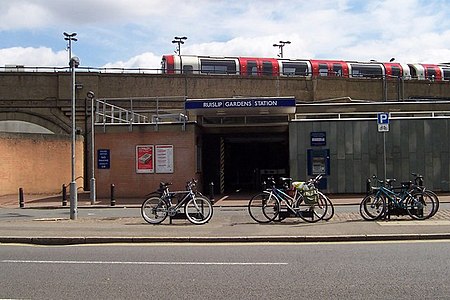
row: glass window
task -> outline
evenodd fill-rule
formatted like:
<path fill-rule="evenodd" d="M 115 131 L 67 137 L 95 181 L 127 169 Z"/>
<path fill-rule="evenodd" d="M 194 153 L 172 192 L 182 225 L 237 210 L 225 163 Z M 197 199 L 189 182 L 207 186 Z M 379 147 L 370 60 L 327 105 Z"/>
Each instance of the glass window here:
<path fill-rule="evenodd" d="M 328 65 L 326 64 L 319 64 L 319 76 L 328 76 Z"/>
<path fill-rule="evenodd" d="M 333 66 L 333 75 L 335 76 L 339 76 L 339 77 L 343 76 L 343 74 L 342 65 L 340 64 L 334 63 Z"/>
<path fill-rule="evenodd" d="M 381 66 L 377 65 L 363 65 L 353 64 L 352 67 L 352 76 L 355 77 L 381 77 L 382 75 L 382 71 Z"/>
<path fill-rule="evenodd" d="M 308 71 L 308 66 L 306 62 L 300 62 L 296 63 L 286 62 L 287 63 L 283 63 L 283 75 L 290 76 L 307 76 L 309 72 Z"/>
<path fill-rule="evenodd" d="M 236 74 L 236 65 L 235 61 L 231 60 L 201 60 L 201 71 L 202 73 L 211 74 Z"/>
<path fill-rule="evenodd" d="M 270 62 L 263 62 L 263 75 L 270 76 L 272 76 L 273 72 L 273 70 L 272 63 Z"/>
<path fill-rule="evenodd" d="M 444 68 L 443 71 L 443 79 L 446 80 L 450 80 L 450 68 Z"/>
<path fill-rule="evenodd" d="M 257 65 L 256 61 L 248 61 L 247 64 L 247 75 L 255 76 L 259 75 L 257 73 Z"/>
<path fill-rule="evenodd" d="M 183 65 L 183 73 L 186 74 L 193 74 L 193 66 L 191 65 Z"/>
<path fill-rule="evenodd" d="M 427 67 L 426 70 L 426 78 L 432 80 L 434 80 L 436 76 L 436 71 L 435 69 L 431 67 Z"/>
<path fill-rule="evenodd" d="M 410 65 L 410 70 L 411 78 L 417 78 L 417 72 L 415 68 L 411 66 Z"/>
<path fill-rule="evenodd" d="M 392 73 L 391 75 L 396 77 L 400 77 L 402 75 L 401 73 L 401 69 L 397 66 L 392 66 Z"/>

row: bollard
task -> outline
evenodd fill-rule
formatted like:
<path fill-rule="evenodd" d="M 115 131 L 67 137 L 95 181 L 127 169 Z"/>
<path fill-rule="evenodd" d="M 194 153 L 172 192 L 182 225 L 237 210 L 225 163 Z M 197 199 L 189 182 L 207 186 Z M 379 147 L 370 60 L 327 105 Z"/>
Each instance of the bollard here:
<path fill-rule="evenodd" d="M 214 184 L 212 181 L 209 186 L 210 187 L 209 194 L 209 198 L 212 204 L 214 204 Z"/>
<path fill-rule="evenodd" d="M 19 206 L 20 208 L 24 208 L 24 201 L 23 188 L 19 188 Z"/>
<path fill-rule="evenodd" d="M 371 180 L 369 179 L 367 179 L 366 184 L 366 193 L 368 196 L 371 192 Z"/>
<path fill-rule="evenodd" d="M 115 206 L 116 202 L 115 201 L 115 185 L 113 184 L 111 184 L 111 188 L 110 189 L 111 193 L 110 197 L 111 195 L 111 206 Z"/>
<path fill-rule="evenodd" d="M 63 184 L 62 187 L 62 206 L 67 206 L 67 188 L 65 184 Z"/>

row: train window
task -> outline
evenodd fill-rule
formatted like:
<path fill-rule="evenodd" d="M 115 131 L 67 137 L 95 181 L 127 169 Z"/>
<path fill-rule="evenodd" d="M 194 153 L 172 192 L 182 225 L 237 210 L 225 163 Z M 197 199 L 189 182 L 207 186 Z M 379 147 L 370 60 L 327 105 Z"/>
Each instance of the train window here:
<path fill-rule="evenodd" d="M 247 75 L 255 76 L 259 75 L 257 73 L 257 65 L 256 61 L 247 61 Z"/>
<path fill-rule="evenodd" d="M 402 73 L 401 75 L 401 69 L 397 66 L 392 66 L 391 69 L 391 75 L 395 77 L 401 77 Z"/>
<path fill-rule="evenodd" d="M 381 66 L 377 65 L 366 65 L 352 64 L 352 77 L 380 77 L 383 75 L 382 71 Z"/>
<path fill-rule="evenodd" d="M 309 72 L 308 71 L 308 66 L 306 62 L 292 63 L 288 63 L 283 63 L 283 71 L 282 69 L 283 75 L 290 76 L 295 76 L 293 75 L 300 76 L 307 76 Z"/>
<path fill-rule="evenodd" d="M 427 67 L 426 70 L 426 78 L 432 80 L 434 80 L 436 76 L 436 71 L 435 69 L 431 67 Z"/>
<path fill-rule="evenodd" d="M 319 76 L 328 76 L 328 65 L 326 64 L 319 64 Z"/>
<path fill-rule="evenodd" d="M 213 74 L 236 74 L 236 62 L 232 60 L 201 60 L 201 71 L 202 73 Z"/>
<path fill-rule="evenodd" d="M 271 62 L 263 62 L 263 75 L 270 76 L 273 74 L 273 67 Z"/>
<path fill-rule="evenodd" d="M 411 78 L 417 78 L 417 72 L 415 68 L 411 66 L 410 67 L 409 65 L 410 69 Z"/>
<path fill-rule="evenodd" d="M 450 80 L 450 68 L 443 68 L 443 79 L 446 80 Z"/>
<path fill-rule="evenodd" d="M 340 64 L 334 63 L 333 66 L 333 75 L 336 76 L 341 77 L 343 75 L 342 72 L 342 65 Z"/>
<path fill-rule="evenodd" d="M 191 65 L 183 65 L 183 73 L 186 74 L 193 74 L 193 66 Z"/>

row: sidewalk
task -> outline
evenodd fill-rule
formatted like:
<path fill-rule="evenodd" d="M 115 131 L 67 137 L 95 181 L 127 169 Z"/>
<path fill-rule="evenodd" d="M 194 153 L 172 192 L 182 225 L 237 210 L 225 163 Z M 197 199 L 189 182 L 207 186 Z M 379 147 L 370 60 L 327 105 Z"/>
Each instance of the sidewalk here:
<path fill-rule="evenodd" d="M 430 220 L 414 221 L 406 216 L 394 217 L 389 221 L 368 222 L 363 220 L 359 214 L 359 207 L 353 204 L 359 203 L 361 197 L 331 198 L 336 207 L 335 216 L 328 222 L 309 224 L 294 218 L 268 224 L 258 224 L 251 219 L 246 209 L 247 200 L 226 198 L 217 201 L 214 207 L 214 214 L 210 222 L 204 225 L 194 225 L 183 219 L 176 219 L 170 224 L 169 218 L 159 225 L 147 224 L 140 215 L 140 199 L 116 199 L 116 207 L 110 207 L 109 199 L 102 200 L 91 206 L 89 198 L 84 195 L 79 199 L 78 220 L 69 220 L 69 207 L 62 207 L 59 199 L 37 198 L 25 202 L 25 209 L 18 208 L 18 203 L 9 203 L 0 197 L 0 243 L 25 243 L 55 245 L 95 243 L 121 243 L 188 242 L 314 242 L 349 241 L 402 240 L 433 239 L 450 239 L 450 206 L 443 203 L 450 200 L 448 196 L 440 198 L 444 207 Z"/>

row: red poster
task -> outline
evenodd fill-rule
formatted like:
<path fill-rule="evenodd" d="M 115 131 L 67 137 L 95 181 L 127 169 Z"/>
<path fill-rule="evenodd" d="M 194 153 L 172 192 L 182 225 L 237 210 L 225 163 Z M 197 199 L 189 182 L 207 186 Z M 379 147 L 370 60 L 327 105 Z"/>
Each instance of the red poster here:
<path fill-rule="evenodd" d="M 137 145 L 136 148 L 136 173 L 154 173 L 154 146 L 152 145 Z"/>

